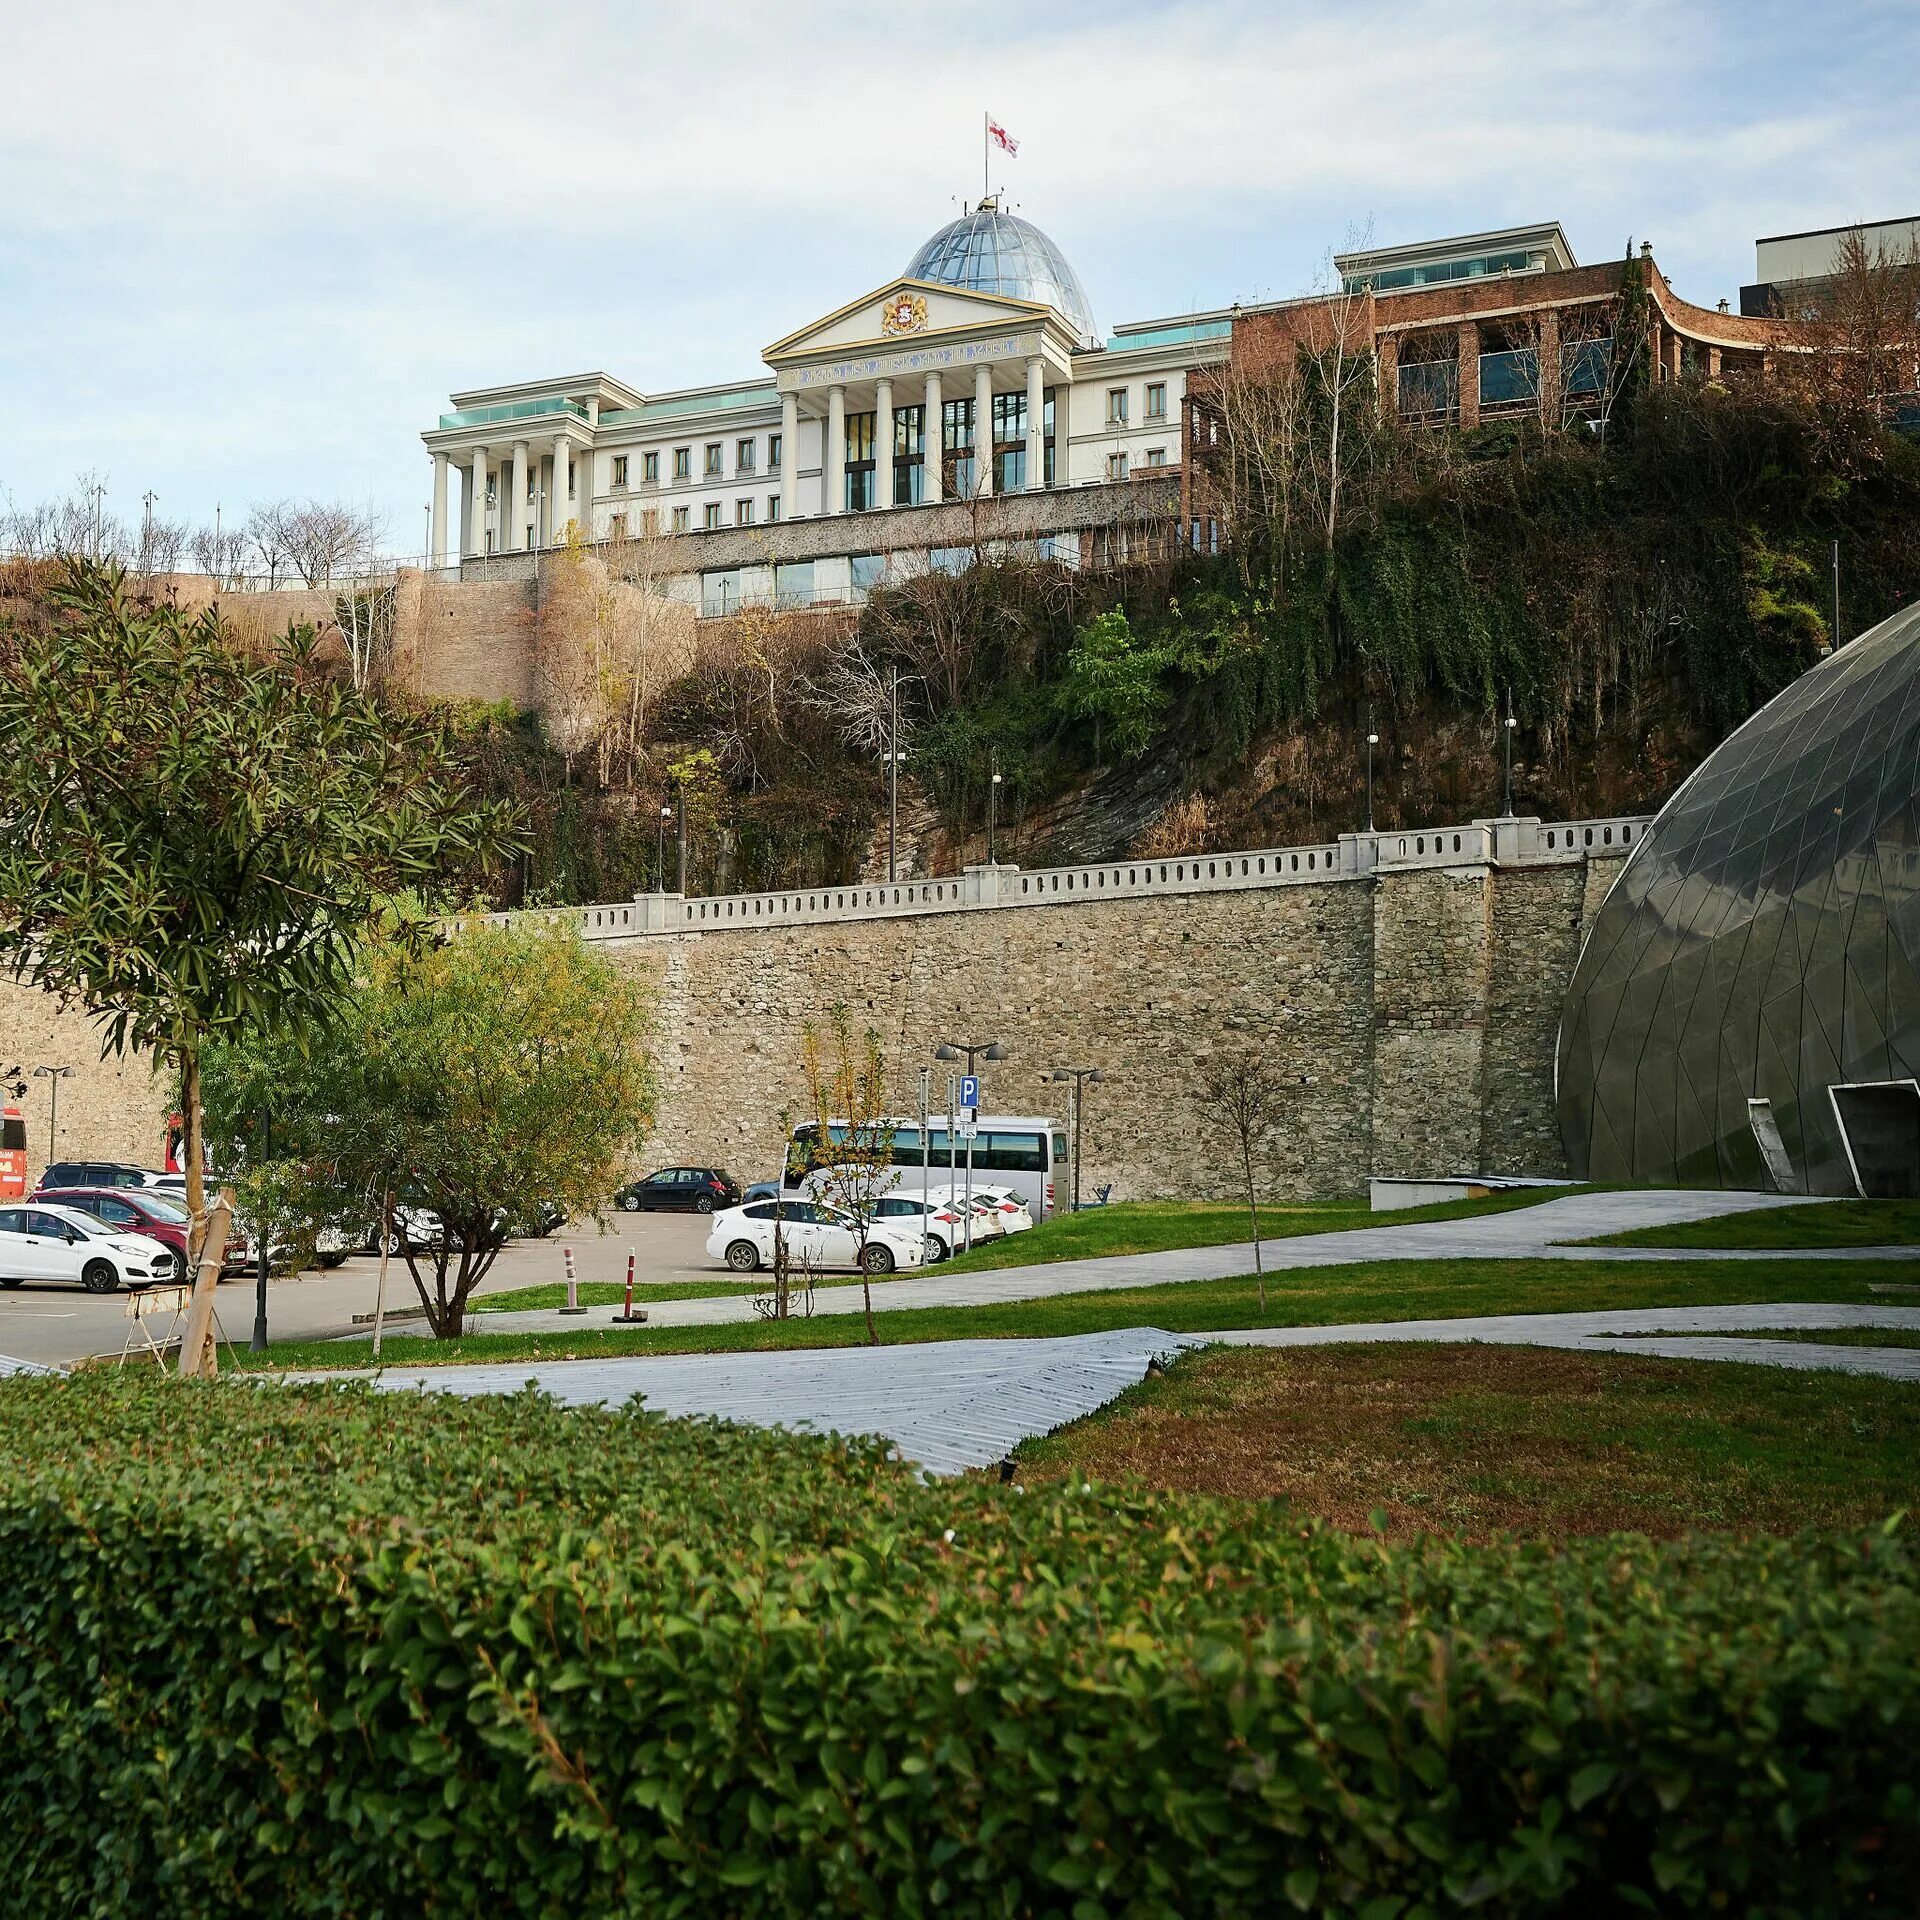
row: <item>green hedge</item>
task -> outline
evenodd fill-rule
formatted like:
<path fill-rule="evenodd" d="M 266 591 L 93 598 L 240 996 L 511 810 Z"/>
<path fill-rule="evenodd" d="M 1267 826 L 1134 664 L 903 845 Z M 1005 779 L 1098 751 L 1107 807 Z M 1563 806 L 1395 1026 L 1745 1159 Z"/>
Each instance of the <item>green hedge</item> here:
<path fill-rule="evenodd" d="M 874 1449 L 513 1398 L 479 1402 L 104 1375 L 0 1389 L 7 1463 L 0 1501 L 0 1885 L 14 1920 L 37 1915 L 846 1914 L 1146 1915 L 1713 1912 L 1799 1916 L 1910 1909 L 1920 1864 L 1920 1604 L 1905 1536 L 1664 1547 L 1625 1537 L 1571 1548 L 1387 1546 L 1306 1527 L 1283 1512 L 1093 1488 L 923 1487 Z"/>

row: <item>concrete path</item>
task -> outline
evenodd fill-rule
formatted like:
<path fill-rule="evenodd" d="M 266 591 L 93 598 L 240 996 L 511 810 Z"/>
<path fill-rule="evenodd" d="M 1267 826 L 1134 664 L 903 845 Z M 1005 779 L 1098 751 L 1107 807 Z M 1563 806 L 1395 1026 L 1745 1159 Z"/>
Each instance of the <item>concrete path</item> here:
<path fill-rule="evenodd" d="M 1175 1350 L 1177 1339 L 1152 1328 L 1056 1339 L 959 1341 L 884 1348 L 855 1348 L 416 1369 L 379 1375 L 381 1388 L 445 1391 L 463 1396 L 517 1390 L 530 1380 L 567 1404 L 620 1404 L 638 1393 L 654 1411 L 824 1432 L 883 1434 L 931 1475 L 952 1474 L 997 1462 L 1022 1440 L 1091 1413 L 1142 1377 L 1149 1358 Z"/>
<path fill-rule="evenodd" d="M 1641 1227 L 1672 1224 L 1806 1201 L 1757 1194 L 1635 1190 L 1582 1194 L 1497 1214 L 1263 1240 L 1262 1255 L 1267 1272 L 1404 1259 L 1552 1258 L 1651 1261 L 1689 1258 L 1741 1260 L 1918 1258 L 1911 1248 L 1790 1252 L 1678 1252 L 1651 1248 L 1593 1249 L 1566 1243 Z M 1252 1245 L 1244 1243 L 953 1274 L 936 1269 L 874 1287 L 875 1311 L 1000 1304 L 1056 1296 L 1246 1275 L 1253 1271 Z M 653 1327 L 732 1324 L 755 1318 L 749 1297 L 647 1303 Z M 607 1324 L 611 1309 L 600 1308 L 581 1320 L 544 1312 L 488 1312 L 471 1322 L 475 1331 L 557 1332 Z M 862 1310 L 861 1288 L 836 1286 L 815 1290 L 815 1315 L 858 1313 Z"/>
<path fill-rule="evenodd" d="M 1019 1444 L 1096 1410 L 1142 1377 L 1149 1359 L 1207 1345 L 1314 1346 L 1359 1342 L 1486 1342 L 1826 1369 L 1920 1382 L 1920 1350 L 1729 1338 L 1731 1329 L 1873 1327 L 1920 1331 L 1920 1309 L 1822 1303 L 1502 1316 L 1234 1331 L 1182 1336 L 1151 1328 L 1047 1339 L 988 1339 L 893 1346 L 389 1370 L 377 1377 L 381 1388 L 472 1394 L 515 1391 L 530 1381 L 568 1404 L 620 1404 L 637 1394 L 655 1411 L 825 1432 L 882 1434 L 931 1475 L 992 1465 Z M 1629 1338 L 1643 1329 L 1667 1338 Z"/>
<path fill-rule="evenodd" d="M 1189 1337 L 1185 1344 L 1221 1343 L 1273 1347 L 1382 1342 L 1466 1342 L 1544 1346 L 1839 1371 L 1920 1382 L 1920 1349 L 1727 1336 L 1743 1329 L 1814 1331 L 1843 1328 L 1880 1328 L 1920 1334 L 1920 1308 L 1832 1303 L 1635 1309 L 1257 1329 Z"/>

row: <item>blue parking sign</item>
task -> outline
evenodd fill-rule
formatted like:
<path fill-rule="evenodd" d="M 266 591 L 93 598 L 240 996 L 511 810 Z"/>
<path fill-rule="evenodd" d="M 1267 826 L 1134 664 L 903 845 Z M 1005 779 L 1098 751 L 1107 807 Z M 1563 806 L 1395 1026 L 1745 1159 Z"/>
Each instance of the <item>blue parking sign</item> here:
<path fill-rule="evenodd" d="M 979 1103 L 979 1079 L 977 1075 L 970 1074 L 959 1077 L 959 1087 L 958 1104 L 964 1108 L 976 1108 Z"/>

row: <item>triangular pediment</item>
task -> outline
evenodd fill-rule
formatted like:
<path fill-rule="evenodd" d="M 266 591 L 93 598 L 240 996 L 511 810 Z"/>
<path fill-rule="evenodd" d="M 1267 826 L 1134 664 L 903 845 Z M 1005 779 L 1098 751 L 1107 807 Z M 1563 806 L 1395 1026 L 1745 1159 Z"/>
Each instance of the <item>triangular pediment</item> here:
<path fill-rule="evenodd" d="M 762 357 L 773 365 L 819 353 L 897 345 L 1010 323 L 1032 325 L 1054 311 L 1047 305 L 1003 295 L 983 293 L 915 279 L 897 278 L 772 344 Z"/>

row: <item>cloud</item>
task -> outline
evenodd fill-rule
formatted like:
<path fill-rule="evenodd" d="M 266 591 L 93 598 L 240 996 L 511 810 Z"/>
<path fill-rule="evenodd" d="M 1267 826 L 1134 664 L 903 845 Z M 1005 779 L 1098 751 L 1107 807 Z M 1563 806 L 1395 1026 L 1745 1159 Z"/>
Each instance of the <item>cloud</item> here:
<path fill-rule="evenodd" d="M 1920 47 L 1914 9 L 1873 0 L 1825 11 L 1623 0 L 1319 5 L 1212 0 L 956 10 L 912 1 L 623 5 L 191 4 L 161 11 L 119 0 L 83 0 L 12 19 L 0 93 L 0 294 L 9 322 L 0 344 L 0 484 L 31 497 L 94 465 L 195 515 L 236 491 L 374 493 L 410 528 L 424 479 L 418 436 L 453 387 L 597 364 L 652 389 L 751 374 L 764 343 L 890 274 L 980 180 L 980 111 L 989 106 L 1023 143 L 991 176 L 1064 245 L 1107 322 L 1301 288 L 1356 227 L 1384 242 L 1557 216 L 1584 257 L 1609 256 L 1643 233 L 1690 296 L 1711 300 L 1749 276 L 1755 235 L 1920 205 L 1899 86 Z"/>

